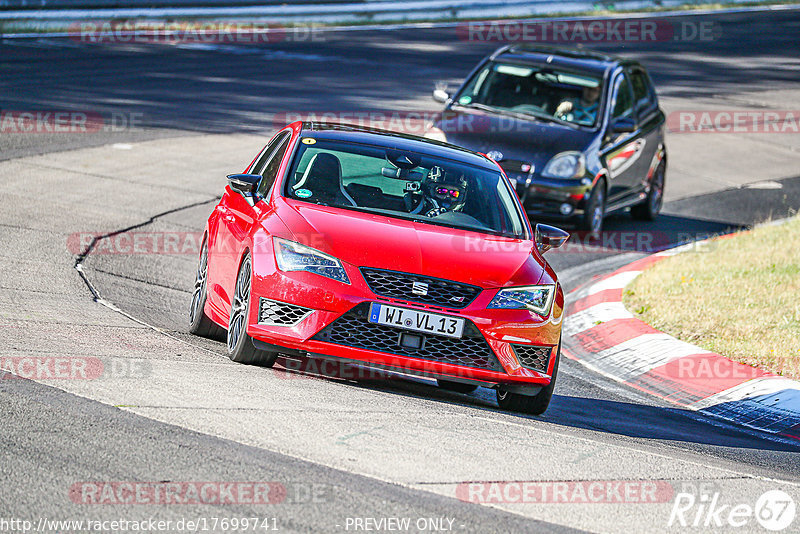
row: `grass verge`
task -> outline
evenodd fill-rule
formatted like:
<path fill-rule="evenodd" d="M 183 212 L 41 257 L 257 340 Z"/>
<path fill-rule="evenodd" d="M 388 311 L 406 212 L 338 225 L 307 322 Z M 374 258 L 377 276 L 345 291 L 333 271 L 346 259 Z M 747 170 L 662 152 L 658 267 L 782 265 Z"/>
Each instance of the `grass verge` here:
<path fill-rule="evenodd" d="M 660 261 L 640 275 L 624 292 L 623 299 L 625 306 L 640 319 L 668 334 L 740 362 L 791 378 L 800 378 L 800 215 L 781 225 L 765 226 L 727 238 L 712 241 L 706 252 L 686 252 Z"/>

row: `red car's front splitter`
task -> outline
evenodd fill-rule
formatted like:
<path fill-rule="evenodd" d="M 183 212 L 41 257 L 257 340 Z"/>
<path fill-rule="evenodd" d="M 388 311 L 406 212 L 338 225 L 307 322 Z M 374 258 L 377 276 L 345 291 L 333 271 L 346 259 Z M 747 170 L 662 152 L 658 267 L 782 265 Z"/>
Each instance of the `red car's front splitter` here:
<path fill-rule="evenodd" d="M 336 358 L 344 363 L 352 363 L 414 375 L 420 375 L 436 378 L 483 382 L 489 385 L 503 384 L 540 387 L 549 385 L 551 377 L 522 367 L 511 374 L 403 356 L 356 348 L 313 340 L 297 343 L 286 339 L 277 344 L 274 336 L 269 336 L 268 340 L 260 339 L 252 324 L 250 333 L 257 348 L 280 352 L 283 348 L 289 354 L 311 357 Z M 551 363 L 556 356 L 554 347 L 551 353 Z"/>

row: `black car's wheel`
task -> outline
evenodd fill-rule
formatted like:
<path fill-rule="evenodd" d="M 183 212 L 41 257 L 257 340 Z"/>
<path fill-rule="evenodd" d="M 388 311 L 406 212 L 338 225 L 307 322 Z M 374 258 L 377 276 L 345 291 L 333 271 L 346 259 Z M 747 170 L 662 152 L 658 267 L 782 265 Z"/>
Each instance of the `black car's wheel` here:
<path fill-rule="evenodd" d="M 446 380 L 438 379 L 437 382 L 440 388 L 464 394 L 473 392 L 477 389 L 476 385 L 450 381 Z"/>
<path fill-rule="evenodd" d="M 205 313 L 204 308 L 207 297 L 206 289 L 207 285 L 208 250 L 207 241 L 204 241 L 202 246 L 196 274 L 196 278 L 189 313 L 189 329 L 190 333 L 200 336 L 207 337 L 214 337 L 218 338 L 222 337 L 225 331 L 211 320 Z"/>
<path fill-rule="evenodd" d="M 538 394 L 530 396 L 509 392 L 500 387 L 496 391 L 498 405 L 505 410 L 530 414 L 535 415 L 541 415 L 547 410 L 555 387 L 560 358 L 561 348 L 559 344 L 550 385 L 542 388 Z"/>
<path fill-rule="evenodd" d="M 602 231 L 605 214 L 606 199 L 605 186 L 605 182 L 600 179 L 593 189 L 589 198 L 582 218 L 579 224 L 579 229 L 587 232 L 594 237 L 599 237 Z"/>
<path fill-rule="evenodd" d="M 638 220 L 646 220 L 651 221 L 656 219 L 661 209 L 663 202 L 663 195 L 665 180 L 665 165 L 663 160 L 656 169 L 651 180 L 650 190 L 645 200 L 631 208 L 631 213 L 632 217 Z"/>
<path fill-rule="evenodd" d="M 239 363 L 272 367 L 277 359 L 278 354 L 274 352 L 269 352 L 256 349 L 251 338 L 247 332 L 247 323 L 249 315 L 251 296 L 252 263 L 249 253 L 242 260 L 237 278 L 231 310 L 227 338 L 228 354 L 232 361 Z"/>

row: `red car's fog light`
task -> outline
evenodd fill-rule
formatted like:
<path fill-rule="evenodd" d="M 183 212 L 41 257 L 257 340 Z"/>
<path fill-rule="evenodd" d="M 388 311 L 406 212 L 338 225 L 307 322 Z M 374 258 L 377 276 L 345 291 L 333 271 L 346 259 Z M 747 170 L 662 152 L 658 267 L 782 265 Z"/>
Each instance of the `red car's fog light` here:
<path fill-rule="evenodd" d="M 259 299 L 259 324 L 275 326 L 295 326 L 311 314 L 314 310 L 292 304 L 267 299 L 263 297 Z"/>

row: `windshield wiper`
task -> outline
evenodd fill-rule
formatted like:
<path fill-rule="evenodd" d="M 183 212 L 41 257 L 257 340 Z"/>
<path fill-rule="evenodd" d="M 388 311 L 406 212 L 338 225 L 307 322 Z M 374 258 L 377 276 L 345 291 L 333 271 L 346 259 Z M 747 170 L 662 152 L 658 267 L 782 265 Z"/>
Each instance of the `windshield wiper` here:
<path fill-rule="evenodd" d="M 579 128 L 579 125 L 547 114 L 542 113 L 538 113 L 531 111 L 511 111 L 510 109 L 509 113 L 524 117 L 531 117 L 540 121 L 545 122 L 555 123 L 565 125 L 575 129 Z"/>
<path fill-rule="evenodd" d="M 539 114 L 531 112 L 530 113 L 524 112 L 518 112 L 524 114 L 529 114 L 534 117 L 543 121 L 555 123 L 565 125 L 575 129 L 580 128 L 578 124 L 558 118 L 554 116 L 543 114 Z"/>
<path fill-rule="evenodd" d="M 556 123 L 565 125 L 575 129 L 580 128 L 577 124 L 545 114 L 541 113 L 521 111 L 512 110 L 507 108 L 501 108 L 474 102 L 466 105 L 458 104 L 455 105 L 466 108 L 472 108 L 477 109 L 495 114 L 506 114 L 517 118 L 526 119 L 532 118 L 544 122 Z"/>
<path fill-rule="evenodd" d="M 466 108 L 477 109 L 491 113 L 498 114 L 503 114 L 506 110 L 499 108 L 476 102 L 473 102 L 468 104 L 454 104 L 458 106 Z"/>

